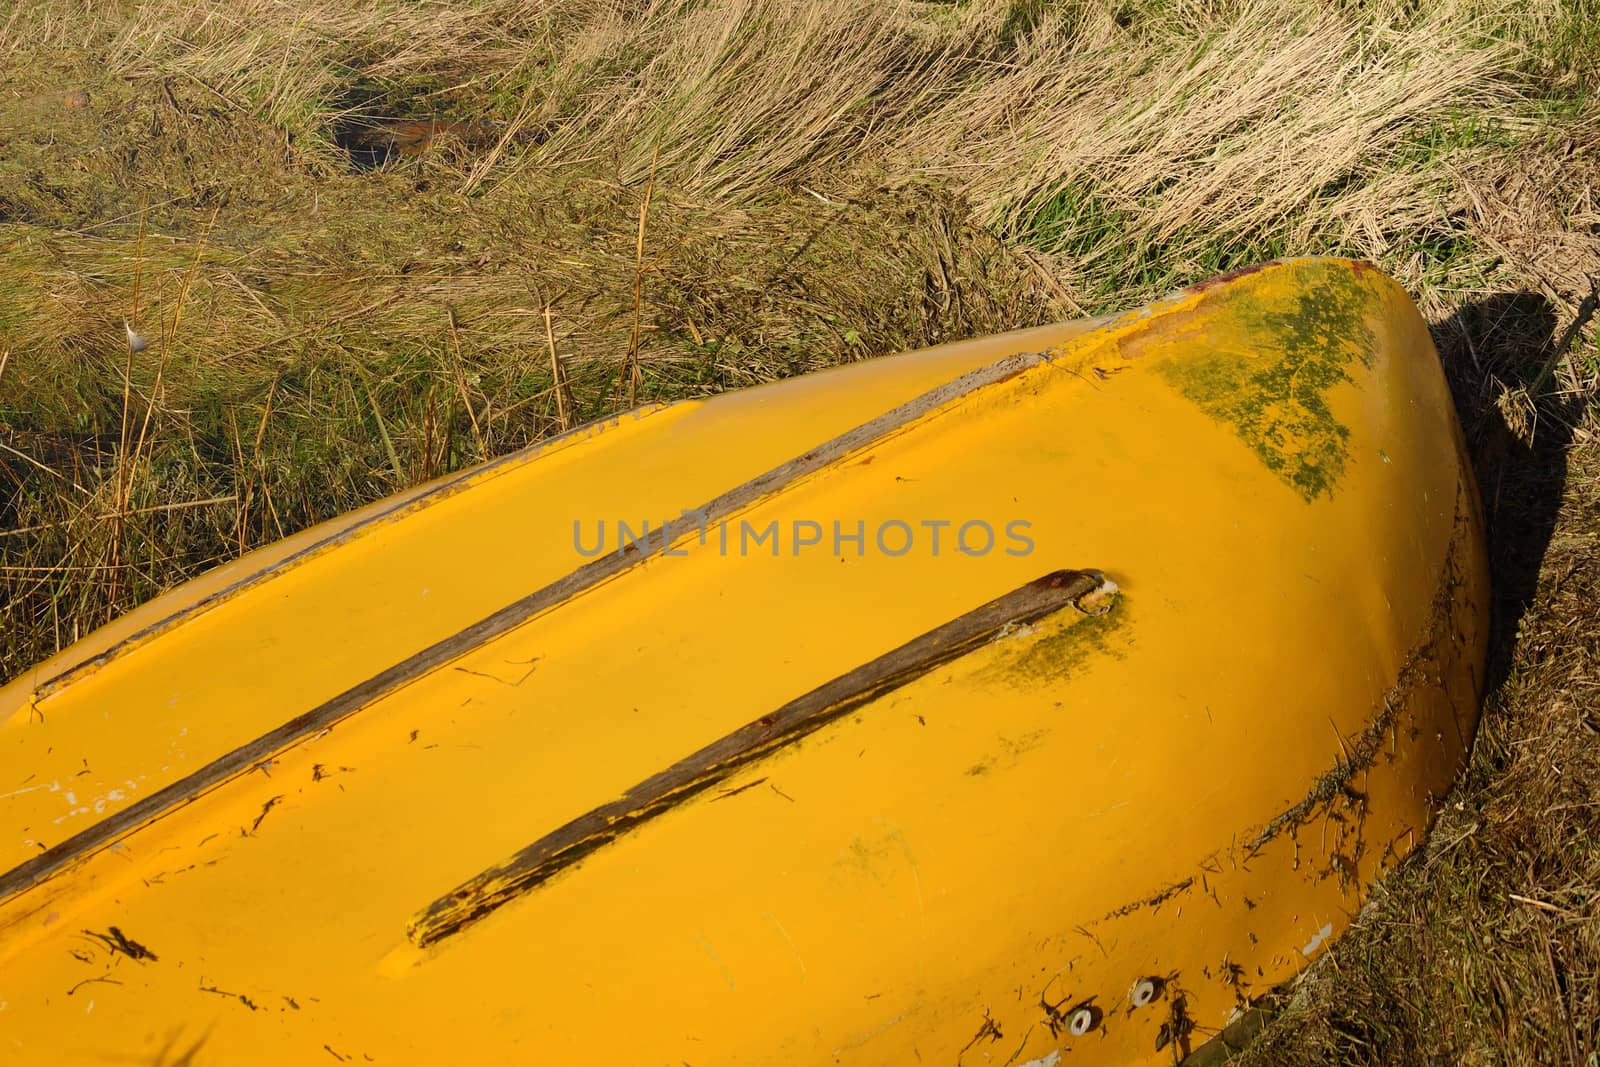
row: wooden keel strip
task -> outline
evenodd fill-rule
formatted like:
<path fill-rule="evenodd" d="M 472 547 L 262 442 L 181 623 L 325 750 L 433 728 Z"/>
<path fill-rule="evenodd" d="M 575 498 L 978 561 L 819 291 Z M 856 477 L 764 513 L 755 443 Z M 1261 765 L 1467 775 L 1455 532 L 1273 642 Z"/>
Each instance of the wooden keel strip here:
<path fill-rule="evenodd" d="M 1094 593 L 1114 589 L 1099 572 L 1064 570 L 1048 574 L 958 617 L 818 687 L 726 735 L 630 788 L 619 799 L 595 808 L 538 839 L 501 865 L 488 869 L 416 913 L 408 924 L 407 937 L 420 948 L 452 935 L 507 902 L 535 888 L 587 856 L 768 755 L 793 744 L 827 724 L 995 639 L 1009 628 L 1032 623 Z"/>

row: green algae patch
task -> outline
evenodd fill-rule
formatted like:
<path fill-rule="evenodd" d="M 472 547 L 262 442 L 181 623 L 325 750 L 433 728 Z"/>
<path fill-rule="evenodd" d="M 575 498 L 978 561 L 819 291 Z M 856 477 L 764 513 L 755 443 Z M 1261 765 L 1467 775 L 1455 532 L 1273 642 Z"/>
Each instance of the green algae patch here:
<path fill-rule="evenodd" d="M 1042 684 L 1053 685 L 1077 675 L 1094 660 L 1102 658 L 1123 658 L 1128 641 L 1126 593 L 1120 593 L 1103 614 L 1083 615 L 1068 611 L 1039 623 L 1031 634 L 1014 634 L 1001 645 L 1002 651 L 997 660 L 981 672 L 980 679 L 985 682 L 999 682 L 1015 687 L 1032 688 Z"/>
<path fill-rule="evenodd" d="M 1244 342 L 1190 352 L 1156 365 L 1165 379 L 1209 416 L 1230 426 L 1261 461 L 1309 503 L 1323 495 L 1331 496 L 1347 465 L 1350 430 L 1336 418 L 1327 398 L 1336 385 L 1353 382 L 1351 364 L 1371 367 L 1376 338 L 1366 316 L 1374 295 L 1354 271 L 1316 263 L 1295 271 L 1293 287 L 1244 285 L 1231 293 L 1219 293 L 1207 316 L 1220 318 L 1215 334 L 1231 335 L 1236 330 Z"/>

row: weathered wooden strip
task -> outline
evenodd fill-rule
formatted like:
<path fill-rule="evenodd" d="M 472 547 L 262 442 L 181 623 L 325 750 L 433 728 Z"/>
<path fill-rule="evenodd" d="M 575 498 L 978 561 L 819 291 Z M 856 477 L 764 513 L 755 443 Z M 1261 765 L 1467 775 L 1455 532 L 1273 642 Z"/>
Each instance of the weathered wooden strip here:
<path fill-rule="evenodd" d="M 996 638 L 1009 627 L 1032 623 L 1109 586 L 1101 573 L 1065 570 L 1048 574 L 956 618 L 820 686 L 724 736 L 630 788 L 618 799 L 593 809 L 538 839 L 501 865 L 486 870 L 417 913 L 408 924 L 407 935 L 419 948 L 437 942 L 581 861 L 585 857 L 771 753 L 796 742 L 820 728 Z"/>
<path fill-rule="evenodd" d="M 137 828 L 196 799 L 200 795 L 292 745 L 327 728 L 387 694 L 479 646 L 506 633 L 535 616 L 623 572 L 710 524 L 721 520 L 980 389 L 1010 378 L 1048 359 L 1040 353 L 1016 353 L 976 369 L 924 393 L 666 522 L 660 534 L 648 543 L 632 542 L 583 566 L 407 658 L 70 837 L 0 875 L 0 901 L 43 881 L 73 862 L 120 839 Z"/>

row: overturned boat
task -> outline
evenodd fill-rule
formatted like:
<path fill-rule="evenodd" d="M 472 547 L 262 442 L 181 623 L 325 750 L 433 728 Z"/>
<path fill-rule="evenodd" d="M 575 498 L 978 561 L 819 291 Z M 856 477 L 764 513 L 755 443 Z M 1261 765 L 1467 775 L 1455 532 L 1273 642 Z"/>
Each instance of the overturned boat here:
<path fill-rule="evenodd" d="M 1220 277 L 1133 312 L 883 358 L 715 398 L 646 408 L 407 492 L 249 555 L 159 598 L 18 678 L 0 693 L 0 1056 L 19 1064 L 141 1063 L 1168 1064 L 1226 1049 L 1254 1001 L 1328 949 L 1384 871 L 1418 845 L 1474 734 L 1485 652 L 1487 585 L 1479 502 L 1427 327 L 1400 286 L 1364 263 L 1314 258 Z"/>

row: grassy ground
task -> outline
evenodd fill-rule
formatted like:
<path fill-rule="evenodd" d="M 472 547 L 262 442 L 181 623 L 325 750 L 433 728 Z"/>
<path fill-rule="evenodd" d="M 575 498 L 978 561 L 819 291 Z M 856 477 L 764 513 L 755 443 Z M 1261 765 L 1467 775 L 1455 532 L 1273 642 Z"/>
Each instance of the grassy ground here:
<path fill-rule="evenodd" d="M 1600 1063 L 1600 357 L 1581 305 L 1600 269 L 1600 5 L 1590 0 L 928 0 L 468 0 L 0 1 L 0 679 L 10 676 L 123 610 L 221 560 L 377 497 L 633 403 L 712 392 L 892 351 L 1136 304 L 1181 284 L 1278 254 L 1339 253 L 1371 257 L 1409 286 L 1433 324 L 1473 446 L 1492 528 L 1497 597 L 1494 688 L 1472 763 L 1423 854 L 1386 883 L 1354 932 L 1279 999 L 1252 1063 Z M 399 145 L 384 122 L 441 117 L 463 124 L 420 145 Z"/>

